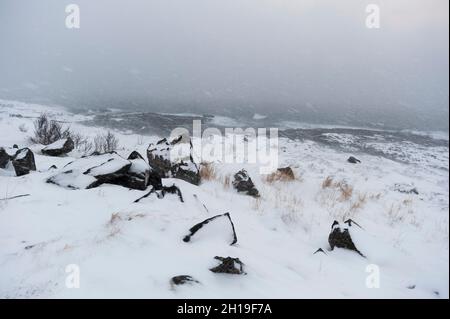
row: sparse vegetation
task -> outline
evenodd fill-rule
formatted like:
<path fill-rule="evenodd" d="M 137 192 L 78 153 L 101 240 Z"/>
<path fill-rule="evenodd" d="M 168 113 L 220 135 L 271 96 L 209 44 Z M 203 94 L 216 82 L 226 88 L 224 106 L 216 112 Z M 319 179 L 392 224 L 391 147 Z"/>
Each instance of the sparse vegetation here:
<path fill-rule="evenodd" d="M 202 180 L 204 180 L 208 181 L 216 179 L 217 177 L 216 171 L 213 164 L 211 163 L 202 163 L 200 169 L 200 176 Z"/>
<path fill-rule="evenodd" d="M 119 142 L 116 136 L 110 131 L 109 131 L 105 134 L 98 134 L 98 135 L 94 137 L 94 148 L 95 152 L 104 153 L 115 151 L 118 148 Z"/>
<path fill-rule="evenodd" d="M 43 113 L 34 121 L 34 136 L 30 138 L 31 142 L 44 145 L 48 145 L 53 143 L 60 139 L 69 137 L 71 134 L 69 127 L 63 128 L 62 124 L 55 120 L 50 120 L 47 114 Z"/>

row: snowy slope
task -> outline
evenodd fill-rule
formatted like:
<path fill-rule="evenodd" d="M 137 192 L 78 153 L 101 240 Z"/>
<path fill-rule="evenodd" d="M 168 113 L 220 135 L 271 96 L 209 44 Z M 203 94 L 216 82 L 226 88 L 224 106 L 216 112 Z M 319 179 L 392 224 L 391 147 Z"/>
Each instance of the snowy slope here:
<path fill-rule="evenodd" d="M 64 109 L 0 100 L 0 146 L 30 147 L 35 152 L 37 171 L 21 177 L 15 177 L 0 169 L 0 199 L 27 193 L 31 196 L 0 201 L 0 298 L 55 298 L 105 297 L 170 298 L 449 298 L 449 268 L 448 148 L 446 170 L 418 164 L 409 165 L 370 155 L 357 155 L 363 164 L 353 165 L 346 163 L 348 155 L 310 142 L 300 142 L 280 139 L 280 166 L 292 166 L 297 180 L 290 182 L 267 182 L 254 165 L 228 164 L 214 164 L 214 178 L 197 186 L 175 179 L 163 180 L 166 185 L 176 184 L 183 192 L 184 204 L 174 195 L 168 195 L 163 199 L 151 196 L 137 203 L 132 202 L 146 193 L 106 184 L 90 190 L 70 190 L 44 182 L 55 172 L 47 169 L 52 165 L 60 167 L 83 155 L 75 149 L 66 157 L 48 157 L 41 154 L 42 145 L 31 145 L 27 138 L 32 134 L 34 118 L 44 111 L 54 118 L 69 123 L 72 129 L 92 137 L 105 129 L 82 126 L 86 116 L 74 115 Z M 232 246 L 219 232 L 216 236 L 205 234 L 187 243 L 182 240 L 192 226 L 207 218 L 229 212 L 236 228 L 238 243 Z M 342 249 L 328 250 L 327 238 L 334 220 L 343 221 L 350 217 L 364 228 L 354 233 L 355 242 L 367 258 Z M 144 155 L 148 144 L 158 140 L 157 136 L 141 136 L 116 132 L 120 142 L 119 154 L 126 157 L 134 149 Z M 258 199 L 236 193 L 227 181 L 242 167 L 248 171 L 261 195 Z M 238 257 L 245 265 L 246 275 L 215 274 L 208 270 L 217 264 L 213 256 Z M 80 270 L 80 288 L 70 289 L 66 287 L 66 266 L 77 264 Z M 380 288 L 366 287 L 368 265 L 378 265 L 380 272 Z M 190 275 L 201 282 L 197 284 L 172 288 L 168 280 L 177 275 Z M 396 184 L 411 185 L 419 189 L 419 195 L 402 193 L 395 190 Z M 320 246 L 327 254 L 313 254 Z"/>

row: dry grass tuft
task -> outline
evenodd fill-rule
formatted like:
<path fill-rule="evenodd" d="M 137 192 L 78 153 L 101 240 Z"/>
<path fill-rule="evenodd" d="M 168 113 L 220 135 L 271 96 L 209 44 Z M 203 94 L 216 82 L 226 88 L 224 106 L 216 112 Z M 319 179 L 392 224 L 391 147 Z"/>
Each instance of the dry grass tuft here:
<path fill-rule="evenodd" d="M 217 179 L 217 175 L 216 170 L 213 164 L 211 163 L 202 163 L 200 169 L 200 176 L 202 180 L 203 180 L 209 181 Z"/>
<path fill-rule="evenodd" d="M 285 167 L 287 168 L 282 168 L 278 169 L 273 173 L 268 175 L 265 179 L 267 183 L 271 184 L 275 182 L 284 182 L 293 181 L 295 180 L 295 176 L 291 168 L 289 167 Z"/>
<path fill-rule="evenodd" d="M 329 188 L 332 186 L 333 182 L 333 178 L 330 176 L 329 176 L 323 181 L 322 185 L 322 189 Z"/>

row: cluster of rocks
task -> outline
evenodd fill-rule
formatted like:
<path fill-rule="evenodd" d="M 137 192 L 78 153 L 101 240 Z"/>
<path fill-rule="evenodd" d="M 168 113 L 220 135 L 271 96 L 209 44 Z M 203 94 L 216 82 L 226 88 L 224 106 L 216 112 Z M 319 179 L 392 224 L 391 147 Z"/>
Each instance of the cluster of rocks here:
<path fill-rule="evenodd" d="M 147 154 L 148 162 L 155 171 L 163 178 L 169 178 L 171 177 L 181 179 L 198 186 L 200 182 L 200 173 L 199 166 L 193 161 L 193 147 L 189 138 L 182 135 L 179 136 L 170 141 L 165 138 L 159 141 L 155 144 L 150 144 L 147 150 Z"/>
<path fill-rule="evenodd" d="M 15 144 L 13 148 L 6 148 L 0 147 L 0 168 L 5 169 L 13 169 L 16 176 L 22 176 L 30 173 L 30 171 L 35 171 L 36 169 L 35 160 L 33 152 L 28 148 L 17 149 L 19 148 Z"/>
<path fill-rule="evenodd" d="M 69 163 L 62 168 L 59 173 L 48 178 L 47 182 L 71 189 L 88 189 L 96 187 L 106 183 L 118 185 L 133 189 L 144 190 L 150 185 L 157 187 L 161 187 L 161 180 L 139 153 L 134 151 L 125 159 L 115 152 L 112 152 L 96 155 L 85 156 Z"/>

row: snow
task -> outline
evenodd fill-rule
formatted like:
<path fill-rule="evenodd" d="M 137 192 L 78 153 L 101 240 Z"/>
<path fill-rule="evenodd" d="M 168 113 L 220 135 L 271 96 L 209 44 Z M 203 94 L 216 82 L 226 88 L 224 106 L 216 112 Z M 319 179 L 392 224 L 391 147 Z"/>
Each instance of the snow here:
<path fill-rule="evenodd" d="M 55 150 L 63 148 L 65 144 L 67 141 L 67 139 L 61 139 L 57 141 L 51 144 L 50 144 L 43 149 L 45 150 Z"/>
<path fill-rule="evenodd" d="M 291 166 L 297 179 L 291 182 L 267 182 L 255 164 L 213 164 L 215 178 L 196 186 L 177 179 L 163 179 L 166 186 L 176 184 L 182 191 L 184 203 L 179 201 L 177 195 L 168 194 L 162 199 L 152 195 L 136 204 L 134 200 L 144 195 L 147 191 L 129 190 L 120 186 L 104 184 L 98 188 L 71 190 L 44 182 L 50 177 L 67 170 L 80 171 L 86 162 L 98 167 L 92 174 L 102 174 L 106 156 L 80 157 L 84 154 L 78 149 L 63 158 L 44 156 L 38 152 L 43 146 L 30 144 L 28 137 L 33 133 L 18 130 L 20 124 L 32 129 L 34 119 L 43 111 L 53 118 L 69 123 L 71 128 L 90 137 L 106 132 L 104 128 L 83 126 L 82 121 L 88 117 L 81 114 L 72 114 L 63 108 L 0 100 L 0 145 L 6 148 L 14 144 L 34 150 L 37 171 L 21 177 L 12 176 L 0 169 L 0 200 L 27 193 L 31 196 L 0 201 L 0 298 L 114 298 L 119 297 L 136 298 L 449 298 L 449 200 L 448 149 L 426 149 L 413 145 L 406 145 L 409 157 L 416 159 L 410 164 L 368 154 L 356 154 L 362 163 L 358 165 L 347 164 L 348 153 L 338 151 L 310 141 L 299 142 L 281 138 L 279 167 Z M 351 226 L 350 232 L 356 246 L 367 258 L 343 249 L 328 250 L 327 240 L 334 219 L 342 223 L 349 217 L 363 227 Z M 160 137 L 138 135 L 116 133 L 120 146 L 116 160 L 107 163 L 116 168 L 124 163 L 120 158 L 126 158 L 134 149 L 144 155 L 149 144 L 158 142 Z M 262 196 L 257 199 L 237 193 L 228 182 L 241 169 L 246 169 Z M 229 211 L 236 230 L 238 242 L 230 247 L 230 224 L 225 218 L 217 220 L 195 234 L 189 243 L 182 240 L 192 226 L 206 219 Z M 215 274 L 208 270 L 217 264 L 214 256 L 239 258 L 244 264 L 245 275 Z M 66 288 L 66 267 L 73 264 L 80 268 L 80 288 Z M 190 275 L 202 284 L 171 287 L 170 278 L 177 275 Z M 374 264 L 380 270 L 380 288 L 368 288 L 366 283 Z M 419 195 L 395 191 L 396 184 L 416 186 Z M 80 173 L 77 186 L 89 184 L 94 177 Z M 342 194 L 342 185 L 349 185 L 353 190 L 347 198 Z M 324 186 L 324 180 L 329 176 L 333 179 L 329 187 Z M 320 247 L 327 254 L 312 254 Z M 47 169 L 53 164 L 59 167 L 57 171 Z"/>

